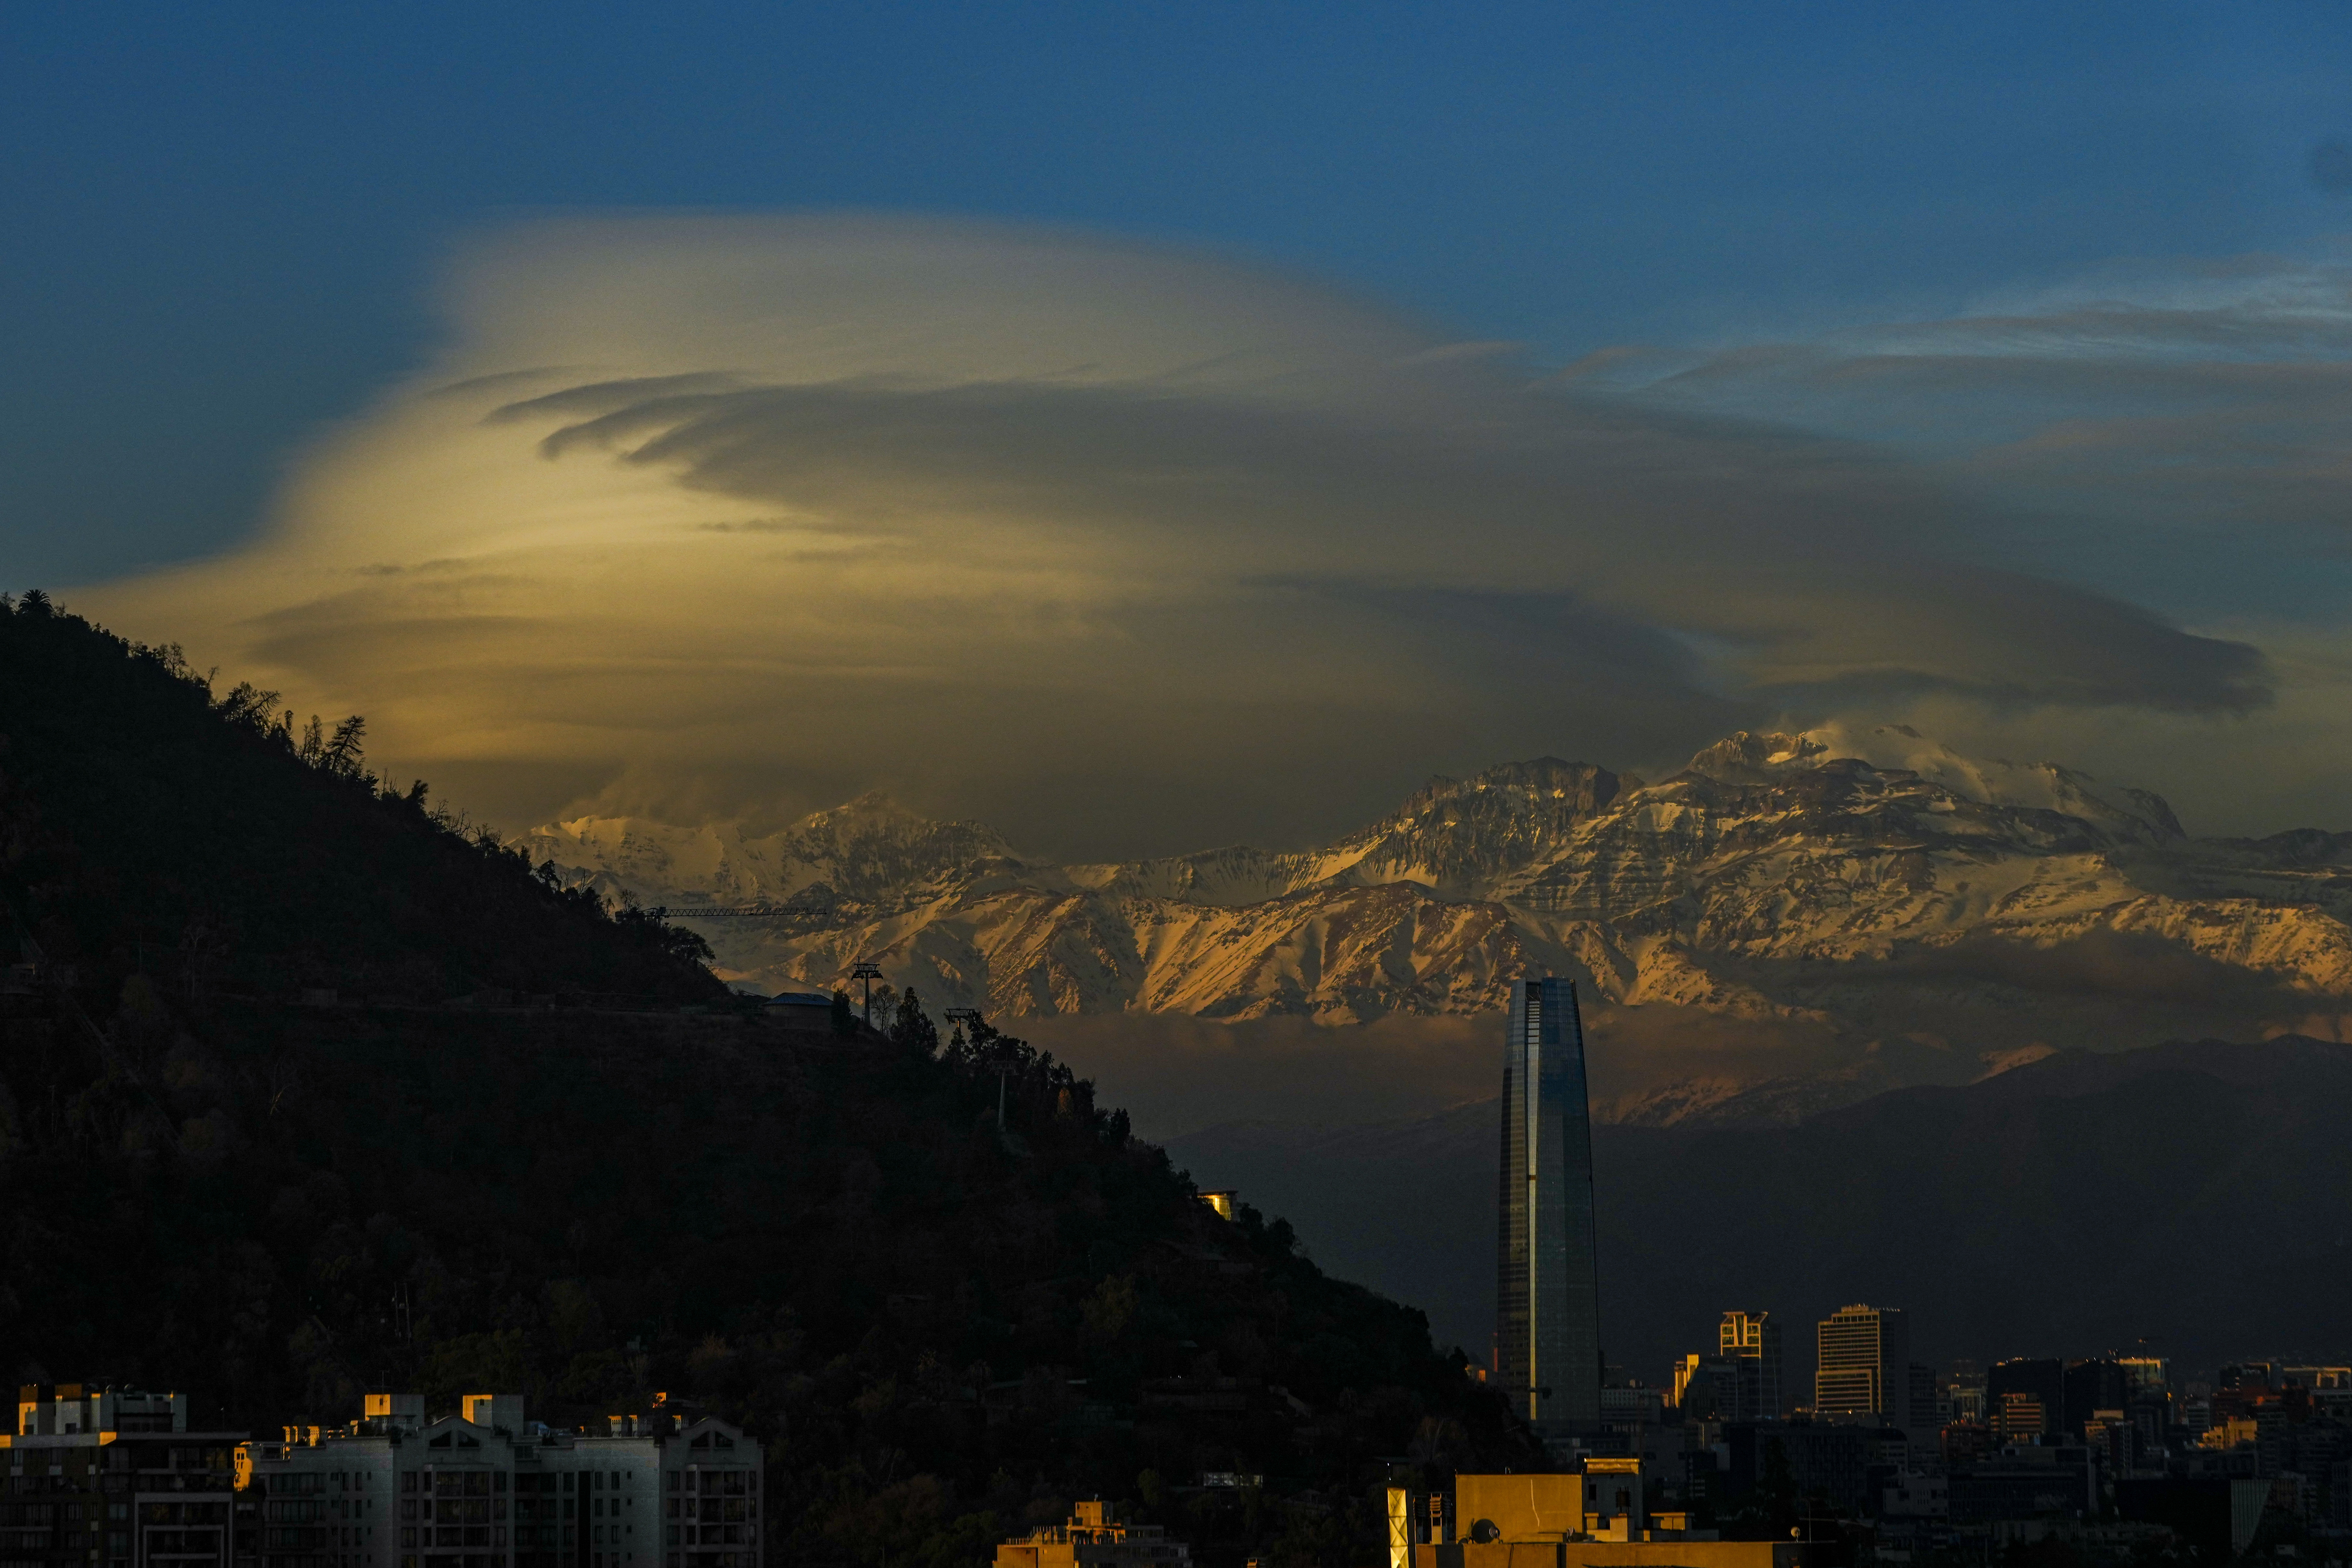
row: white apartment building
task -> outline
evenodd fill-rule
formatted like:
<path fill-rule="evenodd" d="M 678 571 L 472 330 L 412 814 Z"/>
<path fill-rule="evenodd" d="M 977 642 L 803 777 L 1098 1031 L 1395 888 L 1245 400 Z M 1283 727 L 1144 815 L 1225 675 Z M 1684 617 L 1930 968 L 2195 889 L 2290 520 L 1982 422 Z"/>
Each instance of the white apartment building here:
<path fill-rule="evenodd" d="M 234 1454 L 244 1433 L 189 1431 L 187 1397 L 112 1384 L 25 1384 L 18 1391 L 12 1426 L 0 1439 L 0 1568 L 231 1568 Z"/>
<path fill-rule="evenodd" d="M 458 1414 L 427 1421 L 420 1395 L 368 1394 L 361 1420 L 341 1429 L 289 1428 L 282 1442 L 246 1444 L 238 1452 L 239 1496 L 253 1507 L 252 1540 L 239 1539 L 239 1568 L 753 1568 L 759 1550 L 761 1447 L 723 1421 L 613 1415 L 606 1433 L 561 1432 L 525 1420 L 520 1395 L 467 1394 Z"/>

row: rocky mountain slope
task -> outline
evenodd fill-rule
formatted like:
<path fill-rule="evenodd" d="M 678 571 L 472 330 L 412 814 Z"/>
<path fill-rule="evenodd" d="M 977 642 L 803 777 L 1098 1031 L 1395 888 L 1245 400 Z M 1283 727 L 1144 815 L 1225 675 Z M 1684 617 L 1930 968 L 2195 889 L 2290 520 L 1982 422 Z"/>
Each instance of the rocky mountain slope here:
<path fill-rule="evenodd" d="M 2352 1005 L 2352 834 L 2302 831 L 2259 840 L 2193 839 L 2160 797 L 2059 766 L 1967 759 L 1905 728 L 1729 736 L 1658 784 L 1550 757 L 1433 782 L 1389 816 L 1320 849 L 1279 854 L 1241 847 L 1126 864 L 1062 865 L 1024 856 L 982 825 L 925 821 L 872 795 L 768 837 L 598 817 L 546 826 L 517 842 L 568 879 L 665 905 L 766 900 L 793 907 L 774 919 L 702 923 L 728 976 L 774 986 L 832 986 L 856 961 L 877 962 L 893 983 L 1002 1016 L 1150 1011 L 1235 1020 L 1298 1014 L 1328 1023 L 1491 1009 L 1512 976 L 1544 970 L 1585 977 L 1598 1004 L 1683 1009 L 1695 1020 L 1799 1021 L 1856 1038 L 1963 1037 L 1984 1051 L 2087 1042 L 2126 1026 L 2252 1037 L 2289 1028 L 2333 1036 Z"/>

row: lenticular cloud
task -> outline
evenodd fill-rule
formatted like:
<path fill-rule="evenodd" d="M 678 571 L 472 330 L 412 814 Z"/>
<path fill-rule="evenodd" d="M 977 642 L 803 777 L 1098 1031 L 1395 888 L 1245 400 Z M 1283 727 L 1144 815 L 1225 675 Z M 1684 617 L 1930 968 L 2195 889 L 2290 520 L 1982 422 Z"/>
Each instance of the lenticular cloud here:
<path fill-rule="evenodd" d="M 1034 231 L 909 221 L 700 219 L 568 222 L 521 228 L 476 250 L 450 281 L 451 342 L 434 365 L 307 457 L 265 535 L 235 556 L 77 595 L 127 631 L 185 641 L 198 656 L 326 710 L 367 711 L 384 754 L 520 816 L 584 802 L 678 817 L 792 812 L 882 784 L 936 811 L 991 816 L 1044 849 L 1107 853 L 1327 830 L 1429 772 L 1561 748 L 1617 761 L 1670 754 L 1774 710 L 1920 700 L 2238 713 L 2267 700 L 2263 658 L 2085 590 L 1944 559 L 1936 542 L 1969 525 L 1963 505 L 1901 468 L 1830 441 L 1570 395 L 1517 364 L 1328 289 L 1210 258 Z"/>

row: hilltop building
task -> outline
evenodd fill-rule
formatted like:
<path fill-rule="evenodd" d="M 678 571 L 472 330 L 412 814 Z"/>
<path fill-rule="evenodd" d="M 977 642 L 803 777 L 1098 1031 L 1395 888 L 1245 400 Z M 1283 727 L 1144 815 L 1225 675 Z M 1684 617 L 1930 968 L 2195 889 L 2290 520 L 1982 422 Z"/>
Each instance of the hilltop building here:
<path fill-rule="evenodd" d="M 0 1437 L 7 1457 L 7 1489 L 0 1507 L 0 1560 L 14 1568 L 229 1568 L 234 1555 L 233 1455 L 243 1432 L 189 1431 L 185 1395 L 94 1384 L 29 1384 L 19 1387 L 12 1432 Z"/>
<path fill-rule="evenodd" d="M 1511 990 L 1502 1078 L 1496 1382 L 1539 1435 L 1559 1436 L 1599 1426 L 1602 1413 L 1597 1256 L 1584 1046 L 1574 985 L 1564 979 L 1515 981 Z"/>
<path fill-rule="evenodd" d="M 614 1415 L 606 1435 L 568 1434 L 525 1422 L 521 1395 L 467 1394 L 460 1414 L 427 1420 L 418 1394 L 367 1394 L 362 1418 L 342 1428 L 289 1427 L 281 1441 L 247 1443 L 236 1454 L 240 1495 L 255 1510 L 259 1534 L 251 1568 L 753 1568 L 760 1558 L 761 1446 L 719 1420 Z"/>

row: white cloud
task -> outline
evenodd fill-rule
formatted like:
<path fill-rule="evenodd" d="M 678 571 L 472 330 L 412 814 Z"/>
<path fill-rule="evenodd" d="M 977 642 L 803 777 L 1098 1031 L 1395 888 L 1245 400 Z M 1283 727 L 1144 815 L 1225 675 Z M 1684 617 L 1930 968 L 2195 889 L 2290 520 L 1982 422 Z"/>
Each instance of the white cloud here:
<path fill-rule="evenodd" d="M 1210 258 L 1036 231 L 885 219 L 572 221 L 522 228 L 478 251 L 453 279 L 447 353 L 302 465 L 267 537 L 233 557 L 73 596 L 126 631 L 167 637 L 322 709 L 366 710 L 382 752 L 518 819 L 582 804 L 680 816 L 791 812 L 882 783 L 934 810 L 987 816 L 1041 849 L 1101 854 L 1321 833 L 1383 805 L 1424 773 L 1552 751 L 1626 765 L 1685 753 L 1727 726 L 1776 715 L 1901 717 L 1924 704 L 1978 717 L 2098 710 L 2105 725 L 2206 726 L 2270 700 L 2270 666 L 2244 642 L 2188 634 L 2113 594 L 2011 569 L 1971 545 L 1998 518 L 1947 484 L 1855 444 L 1549 384 L 1495 344 L 1458 353 L 1440 335 L 1333 290 Z"/>

